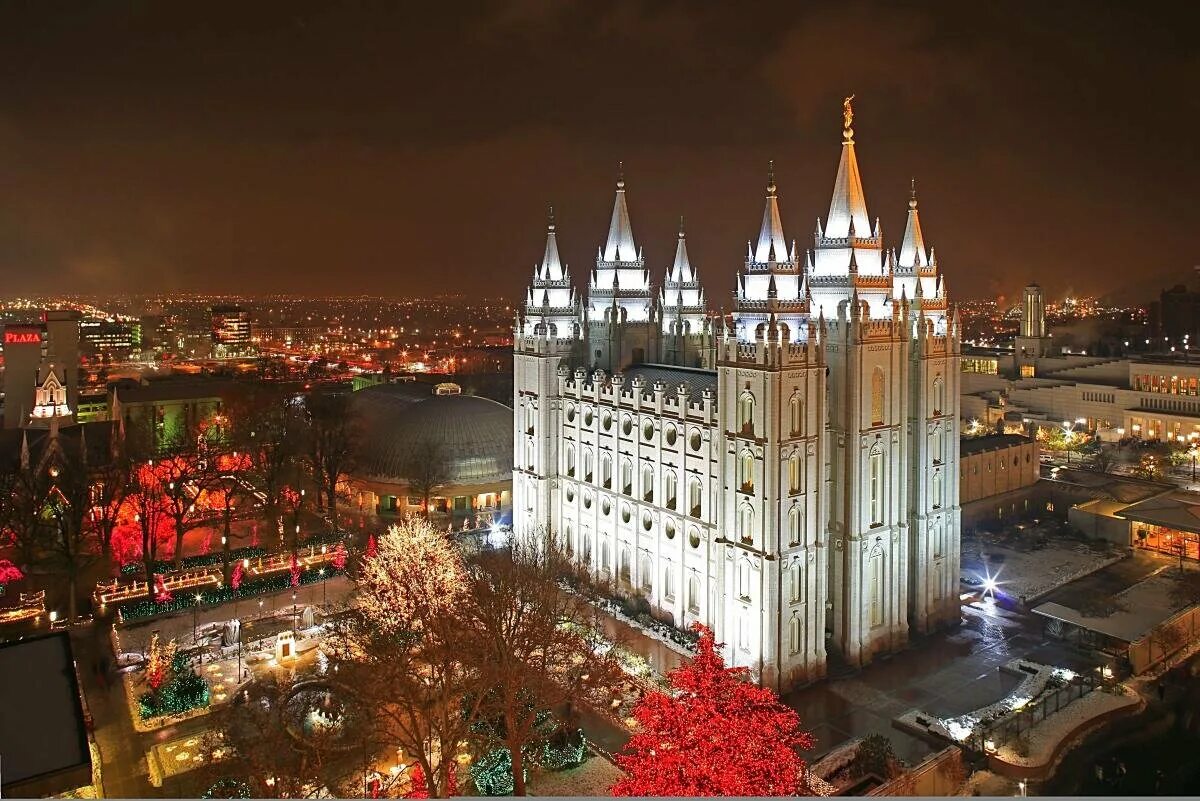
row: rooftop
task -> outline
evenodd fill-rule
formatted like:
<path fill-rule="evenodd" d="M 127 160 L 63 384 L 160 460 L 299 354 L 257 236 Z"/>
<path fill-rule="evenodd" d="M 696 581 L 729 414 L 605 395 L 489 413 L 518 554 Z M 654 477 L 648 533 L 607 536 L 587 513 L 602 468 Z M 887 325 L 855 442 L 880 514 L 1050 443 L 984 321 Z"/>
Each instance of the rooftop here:
<path fill-rule="evenodd" d="M 1130 505 L 1117 513 L 1121 518 L 1200 534 L 1200 493 L 1178 490 L 1174 490 Z"/>
<path fill-rule="evenodd" d="M 699 397 L 704 389 L 711 389 L 715 394 L 717 387 L 717 372 L 709 370 L 654 364 L 642 364 L 632 366 L 624 370 L 625 386 L 629 386 L 634 378 L 644 379 L 646 389 L 650 390 L 656 380 L 665 383 L 668 392 L 673 392 L 680 383 L 685 384 L 692 396 Z"/>
<path fill-rule="evenodd" d="M 1030 444 L 1034 441 L 1028 437 L 1016 434 L 992 434 L 976 437 L 963 437 L 960 446 L 960 454 L 964 456 L 981 452 Z"/>

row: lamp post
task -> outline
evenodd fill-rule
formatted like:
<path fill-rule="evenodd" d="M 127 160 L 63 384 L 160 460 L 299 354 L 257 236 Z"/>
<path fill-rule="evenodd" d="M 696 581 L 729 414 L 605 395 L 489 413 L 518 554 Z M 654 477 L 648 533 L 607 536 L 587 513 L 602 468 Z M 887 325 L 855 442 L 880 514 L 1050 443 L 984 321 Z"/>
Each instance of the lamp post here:
<path fill-rule="evenodd" d="M 198 641 L 198 609 L 202 600 L 202 595 L 198 593 L 195 596 L 195 602 L 193 612 L 193 641 L 195 645 Z"/>
<path fill-rule="evenodd" d="M 322 579 L 322 590 L 323 598 L 322 605 L 327 606 L 326 571 L 326 567 L 321 567 L 319 573 Z"/>
<path fill-rule="evenodd" d="M 293 615 L 294 619 L 293 624 L 293 631 L 298 630 L 298 615 L 297 594 L 293 589 L 292 595 L 293 605 Z"/>

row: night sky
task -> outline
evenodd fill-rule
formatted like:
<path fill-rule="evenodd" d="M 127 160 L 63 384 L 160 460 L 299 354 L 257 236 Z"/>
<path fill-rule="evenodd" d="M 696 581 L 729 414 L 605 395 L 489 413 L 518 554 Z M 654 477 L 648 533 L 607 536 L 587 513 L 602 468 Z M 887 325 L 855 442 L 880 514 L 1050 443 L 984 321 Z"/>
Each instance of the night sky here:
<path fill-rule="evenodd" d="M 624 161 L 635 234 L 658 282 L 673 253 L 678 216 L 686 215 L 690 253 L 714 307 L 725 304 L 748 239 L 757 233 L 768 159 L 775 159 L 786 234 L 808 248 L 817 215 L 826 215 L 838 156 L 842 96 L 855 92 L 856 138 L 870 214 L 881 217 L 890 244 L 899 247 L 910 176 L 916 177 L 925 232 L 958 299 L 1008 293 L 1034 277 L 1055 296 L 1140 286 L 1149 297 L 1169 278 L 1187 281 L 1197 254 L 1200 116 L 1198 18 L 1146 3 L 835 3 L 565 2 L 127 3 L 30 1 L 0 4 L 0 275 L 4 292 L 179 290 L 403 295 L 459 290 L 519 297 L 543 248 L 546 203 L 556 205 L 562 250 L 578 285 L 584 280 L 607 228 L 618 161 Z"/>

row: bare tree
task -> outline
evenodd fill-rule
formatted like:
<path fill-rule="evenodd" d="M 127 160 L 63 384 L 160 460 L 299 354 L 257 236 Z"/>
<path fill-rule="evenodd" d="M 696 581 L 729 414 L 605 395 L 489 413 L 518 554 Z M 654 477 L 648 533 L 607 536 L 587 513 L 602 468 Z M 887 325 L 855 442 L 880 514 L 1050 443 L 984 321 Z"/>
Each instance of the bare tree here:
<path fill-rule="evenodd" d="M 92 480 L 84 447 L 69 449 L 47 467 L 50 484 L 45 510 L 50 523 L 45 528 L 46 536 L 44 546 L 51 569 L 65 577 L 68 595 L 68 620 L 73 621 L 77 615 L 77 589 L 80 576 L 98 558 L 99 542 L 93 542 L 88 524 L 88 515 L 91 499 Z"/>
<path fill-rule="evenodd" d="M 403 473 L 411 491 L 422 499 L 423 516 L 428 519 L 430 511 L 430 499 L 435 491 L 449 481 L 452 475 L 449 455 L 445 446 L 437 440 L 429 438 L 414 443 L 409 449 L 403 464 Z"/>
<path fill-rule="evenodd" d="M 571 568 L 552 538 L 515 539 L 508 552 L 481 553 L 479 568 L 473 572 L 469 611 L 489 689 L 483 714 L 495 721 L 495 736 L 510 751 L 515 795 L 525 795 L 525 749 L 538 743 L 546 717 L 596 687 L 612 686 L 622 674 L 616 659 L 616 648 L 596 649 L 591 637 L 602 628 L 598 612 L 586 600 L 561 588 L 560 580 Z"/>
<path fill-rule="evenodd" d="M 302 450 L 302 422 L 299 408 L 293 403 L 290 395 L 271 388 L 258 388 L 229 409 L 231 440 L 234 447 L 247 455 L 249 462 L 246 471 L 246 477 L 260 495 L 264 519 L 270 531 L 278 532 L 283 512 L 283 493 L 286 487 L 296 482 L 298 463 Z"/>
<path fill-rule="evenodd" d="M 320 391 L 309 394 L 304 402 L 307 413 L 309 443 L 308 458 L 311 474 L 318 491 L 318 509 L 323 504 L 329 515 L 333 528 L 337 529 L 337 497 L 341 481 L 352 468 L 360 437 L 360 428 L 349 393 L 344 391 Z"/>
<path fill-rule="evenodd" d="M 482 701 L 484 676 L 474 633 L 467 628 L 462 613 L 469 585 L 466 565 L 448 536 L 420 519 L 407 519 L 378 538 L 376 554 L 364 560 L 358 604 L 340 618 L 336 633 L 330 642 L 342 680 L 353 686 L 372 716 L 374 735 L 381 741 L 399 745 L 420 767 L 430 797 L 449 796 L 455 782 L 451 777 L 459 744 L 470 737 Z"/>

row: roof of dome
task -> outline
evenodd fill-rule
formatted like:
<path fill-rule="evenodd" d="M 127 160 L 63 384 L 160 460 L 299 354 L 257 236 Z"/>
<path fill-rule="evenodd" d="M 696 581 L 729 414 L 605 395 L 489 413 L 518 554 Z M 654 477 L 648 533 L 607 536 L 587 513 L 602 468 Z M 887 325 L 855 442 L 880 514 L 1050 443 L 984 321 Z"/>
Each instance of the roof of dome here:
<path fill-rule="evenodd" d="M 399 383 L 378 385 L 353 393 L 354 405 L 362 420 L 364 435 L 358 456 L 359 463 L 355 473 L 363 477 L 403 482 L 406 463 L 415 448 L 432 441 L 444 449 L 449 465 L 449 485 L 485 484 L 512 480 L 513 412 L 509 407 L 486 398 L 460 394 L 436 395 L 428 384 Z"/>

